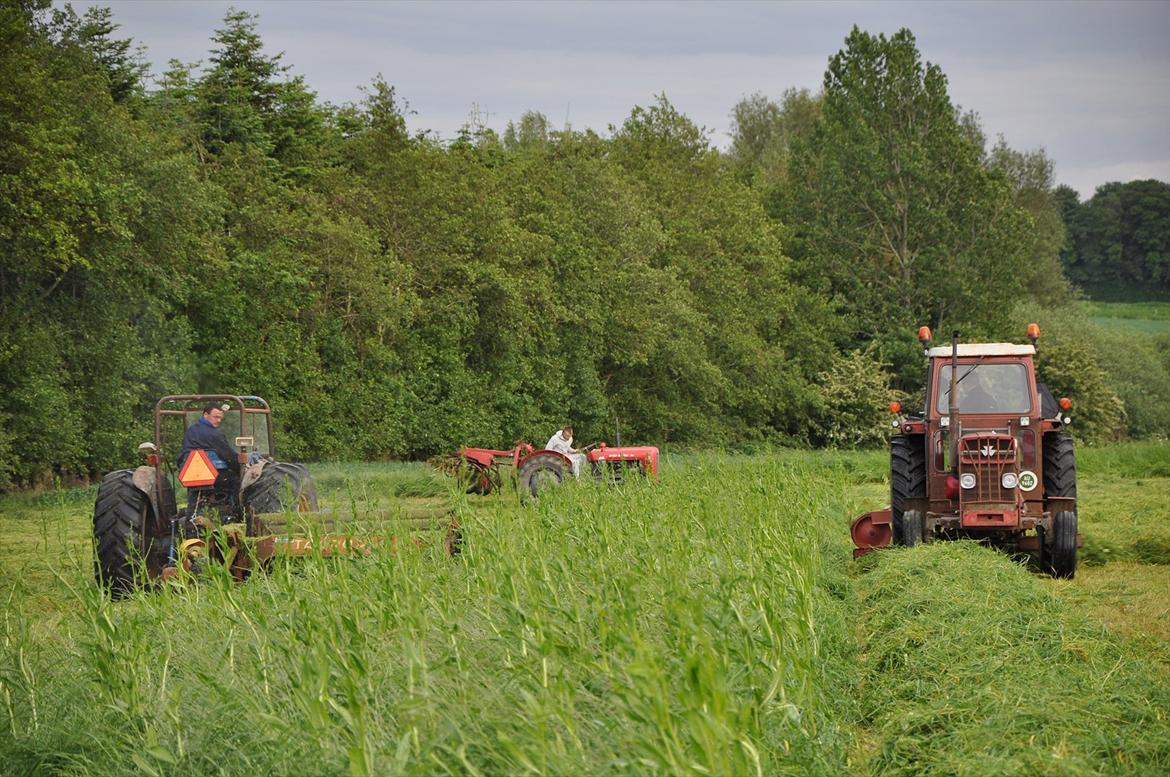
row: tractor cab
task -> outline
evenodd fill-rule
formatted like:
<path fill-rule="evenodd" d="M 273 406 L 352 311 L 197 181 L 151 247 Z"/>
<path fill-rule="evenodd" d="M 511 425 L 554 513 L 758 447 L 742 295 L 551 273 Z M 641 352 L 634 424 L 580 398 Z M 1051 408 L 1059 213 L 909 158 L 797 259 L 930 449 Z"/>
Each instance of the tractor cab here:
<path fill-rule="evenodd" d="M 160 452 L 167 451 L 177 456 L 186 430 L 190 425 L 198 421 L 205 406 L 210 402 L 221 406 L 225 414 L 220 429 L 239 452 L 275 458 L 270 408 L 264 399 L 254 396 L 216 395 L 177 395 L 164 397 L 155 404 L 155 445 Z M 176 467 L 183 464 L 175 461 Z"/>
<path fill-rule="evenodd" d="M 260 397 L 229 395 L 178 395 L 164 397 L 155 404 L 155 466 L 161 466 L 169 458 L 179 484 L 187 490 L 187 518 L 194 518 L 212 509 L 226 521 L 243 520 L 240 500 L 241 480 L 216 451 L 195 449 L 184 455 L 181 449 L 183 438 L 187 428 L 198 422 L 204 409 L 210 404 L 222 409 L 223 417 L 219 429 L 237 451 L 239 472 L 248 464 L 273 457 L 271 413 L 267 402 Z"/>
<path fill-rule="evenodd" d="M 1023 474 L 1025 484 L 1035 487 L 1039 464 L 1036 459 L 1038 448 L 1036 436 L 1042 425 L 1033 361 L 1035 346 L 1007 343 L 959 344 L 956 349 L 949 347 L 928 348 L 927 411 L 921 425 L 922 433 L 927 437 L 929 492 L 945 496 L 955 490 L 947 485 L 953 474 L 960 478 L 974 466 L 971 462 L 982 461 L 990 447 L 995 450 L 988 454 L 1003 464 L 1010 459 L 1016 480 Z M 1028 489 L 998 494 L 997 499 L 1014 503 L 1020 494 L 1027 495 Z M 959 488 L 959 498 L 965 497 L 968 489 Z M 911 428 L 919 428 L 917 423 L 907 420 Z M 951 390 L 957 394 L 952 408 Z"/>

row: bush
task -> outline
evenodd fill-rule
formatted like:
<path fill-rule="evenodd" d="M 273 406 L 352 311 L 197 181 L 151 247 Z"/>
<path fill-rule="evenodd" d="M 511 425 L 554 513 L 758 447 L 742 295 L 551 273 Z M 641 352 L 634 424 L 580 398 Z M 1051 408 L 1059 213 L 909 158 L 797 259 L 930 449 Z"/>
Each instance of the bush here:
<path fill-rule="evenodd" d="M 892 388 L 889 367 L 875 356 L 875 347 L 871 346 L 864 350 L 856 350 L 846 355 L 836 355 L 830 368 L 818 375 L 824 404 L 821 428 L 824 437 L 820 442 L 835 447 L 854 448 L 884 445 L 888 430 L 888 404 L 901 397 L 901 393 Z"/>
<path fill-rule="evenodd" d="M 1134 335 L 1123 330 L 1112 330 L 1090 325 L 1086 333 L 1095 351 L 1099 363 L 1106 373 L 1108 382 L 1125 404 L 1127 435 L 1137 438 L 1170 437 L 1170 372 L 1158 347 L 1158 340 L 1170 342 L 1170 337 L 1155 338 L 1143 335 Z"/>
<path fill-rule="evenodd" d="M 1074 432 L 1079 439 L 1090 444 L 1122 439 L 1127 435 L 1126 406 L 1102 365 L 1097 344 L 1092 332 L 1098 331 L 1078 308 L 1069 306 L 1053 309 L 1021 308 L 1018 317 L 1020 321 L 1034 321 L 1040 324 L 1043 335 L 1038 345 L 1036 361 L 1038 379 L 1047 384 L 1055 396 L 1067 396 L 1074 402 L 1073 414 Z M 1025 329 L 1022 322 L 1018 329 Z"/>

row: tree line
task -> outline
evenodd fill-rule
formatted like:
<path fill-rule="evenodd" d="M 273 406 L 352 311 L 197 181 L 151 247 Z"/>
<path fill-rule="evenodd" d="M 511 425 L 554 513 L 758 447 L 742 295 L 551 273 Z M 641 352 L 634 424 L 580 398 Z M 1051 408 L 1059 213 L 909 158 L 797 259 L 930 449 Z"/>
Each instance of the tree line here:
<path fill-rule="evenodd" d="M 1068 278 L 1094 297 L 1105 301 L 1170 300 L 1170 183 L 1154 180 L 1137 180 L 1126 183 L 1112 182 L 1099 186 L 1091 198 L 1082 203 L 1074 190 L 1065 186 L 1058 186 L 1053 194 L 1060 208 L 1067 235 L 1061 258 Z"/>
<path fill-rule="evenodd" d="M 467 444 L 505 445 L 572 422 L 583 440 L 608 436 L 619 423 L 624 439 L 693 446 L 864 445 L 881 440 L 887 398 L 920 388 L 923 364 L 912 332 L 920 323 L 978 338 L 1018 339 L 1025 319 L 1040 310 L 1067 317 L 1080 279 L 1065 256 L 1067 208 L 1045 154 L 987 145 L 977 118 L 950 103 L 942 70 L 922 60 L 909 30 L 887 37 L 854 29 L 829 64 L 821 94 L 787 91 L 778 102 L 757 94 L 735 105 L 733 142 L 726 153 L 662 95 L 605 133 L 552 128 L 542 114 L 525 113 L 500 133 L 470 122 L 453 141 L 407 130 L 408 105 L 378 76 L 357 104 L 325 104 L 258 36 L 255 16 L 232 10 L 212 36 L 205 64 L 172 63 L 160 76 L 147 73 L 107 9 L 53 9 L 46 0 L 23 0 L 0 8 L 0 294 L 0 488 L 93 474 L 130 463 L 135 446 L 150 435 L 150 412 L 158 395 L 199 391 L 260 394 L 274 407 L 282 457 L 312 459 L 419 458 Z M 1085 431 L 1094 436 L 1126 433 L 1126 405 L 1092 348 L 1069 332 L 1063 349 L 1099 373 L 1076 374 L 1071 394 L 1108 391 L 1111 399 Z M 1154 378 L 1167 374 L 1163 349 L 1150 366 Z"/>

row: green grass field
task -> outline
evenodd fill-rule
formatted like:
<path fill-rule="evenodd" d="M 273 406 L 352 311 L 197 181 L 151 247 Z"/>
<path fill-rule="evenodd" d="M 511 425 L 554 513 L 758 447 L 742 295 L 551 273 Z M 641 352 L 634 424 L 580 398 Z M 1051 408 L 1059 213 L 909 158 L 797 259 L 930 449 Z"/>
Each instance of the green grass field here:
<path fill-rule="evenodd" d="M 443 555 L 440 535 L 380 546 L 368 557 L 349 561 L 309 558 L 235 585 L 214 571 L 197 585 L 110 602 L 94 587 L 88 535 L 94 489 L 13 496 L 0 500 L 0 772 L 16 774 L 708 774 L 1163 775 L 1170 765 L 1170 444 L 1135 444 L 1080 451 L 1080 508 L 1084 563 L 1073 581 L 1058 581 L 1030 572 L 1026 564 L 972 543 L 936 544 L 851 559 L 848 520 L 886 502 L 885 454 L 784 452 L 757 456 L 692 455 L 665 459 L 661 481 L 613 488 L 571 483 L 526 509 L 511 495 L 469 497 L 422 465 L 315 466 L 324 503 L 344 512 L 389 505 L 450 508 L 464 526 L 464 553 L 455 561 Z"/>
<path fill-rule="evenodd" d="M 1133 302 L 1129 303 L 1117 302 L 1112 303 L 1087 301 L 1081 303 L 1081 307 L 1092 322 L 1104 328 L 1155 335 L 1170 334 L 1170 302 Z"/>

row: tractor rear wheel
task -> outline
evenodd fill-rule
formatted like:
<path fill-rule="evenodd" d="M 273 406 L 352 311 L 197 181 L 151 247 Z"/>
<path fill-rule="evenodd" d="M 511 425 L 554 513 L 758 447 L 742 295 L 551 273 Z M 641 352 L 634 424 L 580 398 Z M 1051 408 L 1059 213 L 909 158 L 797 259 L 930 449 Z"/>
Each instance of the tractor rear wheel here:
<path fill-rule="evenodd" d="M 1053 518 L 1052 543 L 1048 554 L 1051 574 L 1056 577 L 1067 578 L 1074 577 L 1077 564 L 1077 513 L 1073 511 L 1058 511 Z"/>
<path fill-rule="evenodd" d="M 315 485 L 306 467 L 301 464 L 271 462 L 266 465 L 257 479 L 243 491 L 242 500 L 246 510 L 249 514 L 282 512 L 288 510 L 295 512 L 314 512 L 318 510 L 318 501 Z"/>
<path fill-rule="evenodd" d="M 891 438 L 890 451 L 891 520 L 893 528 L 893 543 L 898 544 L 916 544 L 905 539 L 903 531 L 905 504 L 908 499 L 917 499 L 926 497 L 926 457 L 924 436 L 920 435 L 896 435 Z"/>
<path fill-rule="evenodd" d="M 924 540 L 924 516 L 922 512 L 918 510 L 905 510 L 902 516 L 902 534 L 903 544 L 909 547 L 921 544 Z"/>
<path fill-rule="evenodd" d="M 1043 483 L 1046 497 L 1057 497 L 1076 498 L 1076 472 L 1074 443 L 1070 435 L 1061 431 L 1044 435 L 1043 442 Z"/>
<path fill-rule="evenodd" d="M 153 519 L 152 510 L 147 494 L 134 485 L 132 468 L 108 473 L 102 480 L 97 493 L 94 516 L 95 578 L 116 600 L 131 592 L 143 578 L 143 566 L 152 555 L 153 541 L 149 527 Z"/>
<path fill-rule="evenodd" d="M 562 458 L 552 453 L 543 453 L 531 456 L 521 464 L 518 473 L 518 481 L 522 498 L 526 500 L 536 500 L 542 491 L 549 487 L 558 485 L 564 480 L 566 464 Z"/>

